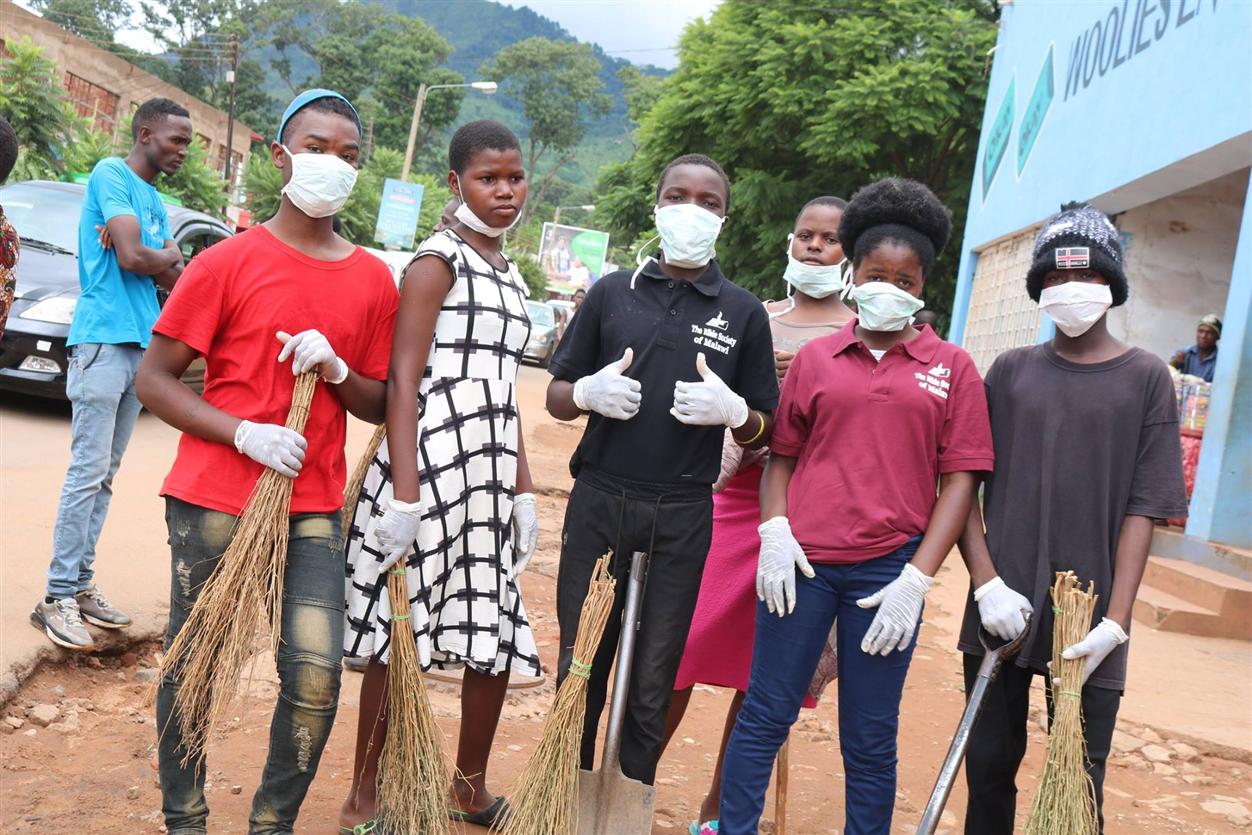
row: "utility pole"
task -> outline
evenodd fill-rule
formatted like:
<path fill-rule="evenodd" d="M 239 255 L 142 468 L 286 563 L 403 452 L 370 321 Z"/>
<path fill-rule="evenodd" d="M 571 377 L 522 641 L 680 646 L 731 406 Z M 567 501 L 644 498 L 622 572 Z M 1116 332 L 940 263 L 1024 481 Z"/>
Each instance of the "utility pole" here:
<path fill-rule="evenodd" d="M 415 102 L 414 111 L 411 123 L 401 176 L 401 180 L 408 182 L 414 152 L 418 126 L 428 89 L 424 82 L 419 85 L 419 90 Z"/>
<path fill-rule="evenodd" d="M 367 125 L 362 151 L 359 162 L 359 167 L 363 168 L 367 163 L 372 152 L 375 118 L 371 116 Z"/>
<path fill-rule="evenodd" d="M 237 80 L 237 70 L 240 50 L 238 34 L 232 33 L 230 37 L 230 47 L 231 67 L 227 74 L 227 80 L 230 86 L 229 94 L 228 121 L 226 139 L 226 157 L 224 171 L 224 175 L 226 182 L 228 205 L 234 192 L 232 177 L 233 145 L 233 134 L 235 115 Z"/>

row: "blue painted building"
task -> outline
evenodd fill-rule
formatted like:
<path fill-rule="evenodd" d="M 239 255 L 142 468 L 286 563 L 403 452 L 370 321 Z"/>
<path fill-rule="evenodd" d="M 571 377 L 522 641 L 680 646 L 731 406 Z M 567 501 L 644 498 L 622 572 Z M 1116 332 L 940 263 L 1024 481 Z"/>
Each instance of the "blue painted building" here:
<path fill-rule="evenodd" d="M 1189 537 L 1252 548 L 1252 197 L 1252 3 L 1245 0 L 1010 0 L 1003 5 L 969 206 L 950 338 L 966 347 L 984 371 L 1000 351 L 1051 337 L 1051 323 L 1026 296 L 1024 281 L 1035 231 L 1064 201 L 1087 200 L 1112 215 L 1126 245 L 1131 301 L 1109 313 L 1113 334 L 1168 359 L 1176 349 L 1192 344 L 1198 317 L 1214 311 L 1224 320 L 1213 391 L 1187 530 Z"/>

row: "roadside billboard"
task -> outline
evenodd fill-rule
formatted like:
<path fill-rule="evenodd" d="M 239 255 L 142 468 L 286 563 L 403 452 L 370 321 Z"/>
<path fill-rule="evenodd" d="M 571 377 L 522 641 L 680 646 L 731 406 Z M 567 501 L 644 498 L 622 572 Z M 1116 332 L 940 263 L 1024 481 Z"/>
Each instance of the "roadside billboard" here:
<path fill-rule="evenodd" d="M 425 188 L 422 184 L 387 178 L 380 204 L 374 240 L 385 247 L 393 247 L 405 250 L 412 250 Z"/>
<path fill-rule="evenodd" d="M 540 263 L 551 285 L 562 292 L 571 293 L 578 289 L 585 289 L 604 274 L 606 255 L 609 243 L 609 234 L 602 231 L 545 222 L 543 226 L 539 256 Z"/>

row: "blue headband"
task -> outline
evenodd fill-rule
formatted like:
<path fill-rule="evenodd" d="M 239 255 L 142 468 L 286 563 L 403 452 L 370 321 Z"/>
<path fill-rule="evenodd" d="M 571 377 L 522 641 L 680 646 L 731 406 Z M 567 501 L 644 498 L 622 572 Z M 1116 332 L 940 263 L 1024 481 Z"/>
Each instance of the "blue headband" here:
<path fill-rule="evenodd" d="M 340 93 L 328 89 L 316 88 L 304 91 L 297 95 L 287 107 L 281 119 L 277 136 L 277 141 L 282 141 L 283 134 L 287 124 L 298 112 L 311 103 L 317 100 L 327 98 L 337 99 L 345 103 L 352 112 L 358 131 L 362 130 L 361 120 L 357 111 L 350 101 Z"/>

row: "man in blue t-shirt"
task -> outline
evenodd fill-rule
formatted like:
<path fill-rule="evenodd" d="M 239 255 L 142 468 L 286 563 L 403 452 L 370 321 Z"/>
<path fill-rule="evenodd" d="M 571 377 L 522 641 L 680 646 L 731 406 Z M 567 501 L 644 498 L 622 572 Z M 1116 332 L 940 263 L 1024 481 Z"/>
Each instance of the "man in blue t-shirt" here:
<path fill-rule="evenodd" d="M 1170 365 L 1177 369 L 1182 373 L 1198 377 L 1212 384 L 1217 361 L 1218 345 L 1221 336 L 1222 320 L 1215 314 L 1209 314 L 1202 317 L 1197 326 L 1196 342 L 1192 346 L 1178 350 L 1170 361 Z"/>
<path fill-rule="evenodd" d="M 30 620 L 56 644 L 75 650 L 92 650 L 93 642 L 82 621 L 108 629 L 129 626 L 130 618 L 110 605 L 94 584 L 92 563 L 112 492 L 111 486 L 141 407 L 135 393 L 135 375 L 159 311 L 156 287 L 172 288 L 183 267 L 182 255 L 169 233 L 168 216 L 153 183 L 159 173 L 174 174 L 185 160 L 193 134 L 188 110 L 168 99 L 156 98 L 141 104 L 132 120 L 133 145 L 126 158 L 110 157 L 98 162 L 89 179 L 79 224 L 78 268 L 81 292 L 70 328 L 67 394 L 73 406 L 71 459 L 58 508 L 45 598 L 35 607 Z"/>

